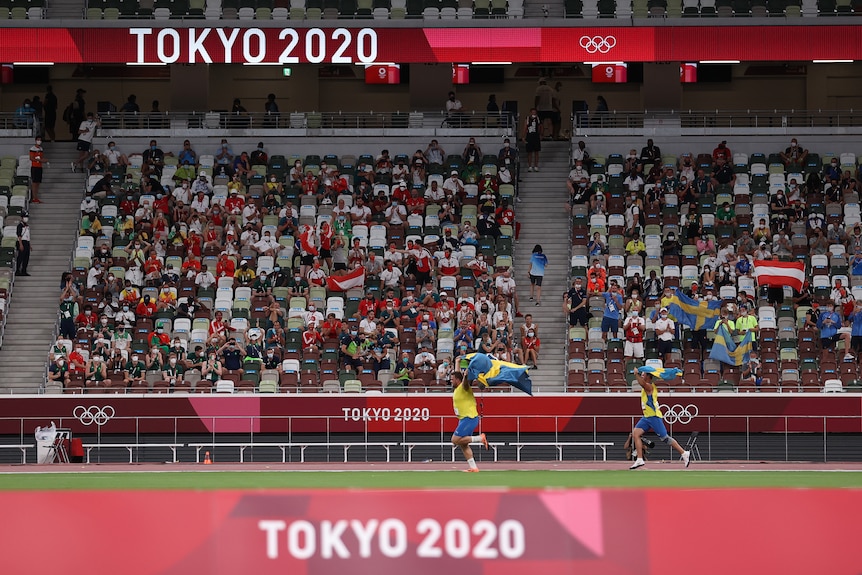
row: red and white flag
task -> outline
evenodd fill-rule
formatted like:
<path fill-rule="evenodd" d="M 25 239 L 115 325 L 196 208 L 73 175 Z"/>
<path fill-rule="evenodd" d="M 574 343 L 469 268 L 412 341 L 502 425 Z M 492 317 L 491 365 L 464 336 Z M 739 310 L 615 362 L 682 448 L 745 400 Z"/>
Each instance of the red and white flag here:
<path fill-rule="evenodd" d="M 345 275 L 337 276 L 329 276 L 327 279 L 327 289 L 331 291 L 347 291 L 351 289 L 364 287 L 365 281 L 365 271 L 364 267 L 360 267 Z"/>
<path fill-rule="evenodd" d="M 304 230 L 300 233 L 300 246 L 303 253 L 318 257 L 319 253 L 314 243 L 314 228 L 310 226 L 306 225 Z"/>
<path fill-rule="evenodd" d="M 756 260 L 754 263 L 755 273 L 755 277 L 759 286 L 778 287 L 789 286 L 798 292 L 802 290 L 803 283 L 805 279 L 805 266 L 803 262 L 785 262 L 770 260 Z"/>

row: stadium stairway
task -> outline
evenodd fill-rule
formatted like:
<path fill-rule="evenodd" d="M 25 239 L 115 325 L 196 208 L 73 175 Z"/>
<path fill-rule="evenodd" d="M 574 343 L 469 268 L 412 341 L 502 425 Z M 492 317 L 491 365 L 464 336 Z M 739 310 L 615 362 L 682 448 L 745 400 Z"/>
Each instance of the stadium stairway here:
<path fill-rule="evenodd" d="M 0 393 L 37 393 L 45 380 L 46 364 L 50 347 L 54 339 L 58 311 L 59 285 L 62 274 L 69 270 L 72 244 L 77 232 L 79 208 L 82 196 L 83 174 L 70 172 L 70 162 L 78 156 L 73 143 L 45 143 L 45 156 L 51 164 L 44 169 L 44 178 L 40 190 L 41 204 L 30 204 L 31 241 L 33 248 L 28 270 L 30 277 L 16 277 L 8 312 L 8 318 L 0 358 Z"/>
<path fill-rule="evenodd" d="M 521 313 L 533 315 L 533 320 L 539 327 L 539 334 L 542 344 L 539 356 L 539 369 L 529 372 L 535 388 L 543 392 L 565 391 L 566 318 L 562 311 L 562 294 L 568 289 L 569 255 L 569 220 L 565 206 L 566 196 L 565 179 L 569 170 L 569 142 L 542 142 L 539 172 L 526 172 L 526 158 L 522 150 L 521 167 L 520 201 L 515 208 L 521 225 L 520 241 L 515 245 L 515 267 Z M 536 244 L 540 244 L 549 261 L 543 283 L 543 292 L 540 307 L 529 301 L 529 264 L 532 250 Z M 516 322 L 518 338 L 523 320 Z"/>

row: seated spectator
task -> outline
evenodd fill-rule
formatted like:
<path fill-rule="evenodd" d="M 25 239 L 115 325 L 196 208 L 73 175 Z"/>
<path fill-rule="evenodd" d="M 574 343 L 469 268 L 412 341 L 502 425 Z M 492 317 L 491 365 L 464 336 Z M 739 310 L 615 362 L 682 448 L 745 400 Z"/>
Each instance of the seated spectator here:
<path fill-rule="evenodd" d="M 607 272 L 603 266 L 600 263 L 598 258 L 594 258 L 592 266 L 587 271 L 587 291 L 590 293 L 600 293 L 605 291 L 607 283 Z"/>
<path fill-rule="evenodd" d="M 590 240 L 587 245 L 588 254 L 591 256 L 597 256 L 606 253 L 606 245 L 603 243 L 600 232 L 595 232 Z"/>
<path fill-rule="evenodd" d="M 809 240 L 809 255 L 824 255 L 828 254 L 829 244 L 824 234 L 822 229 L 818 228 L 814 232 L 813 236 Z"/>
<path fill-rule="evenodd" d="M 780 155 L 783 163 L 788 170 L 794 169 L 800 171 L 805 165 L 808 155 L 808 150 L 799 146 L 796 138 L 793 138 L 790 143 L 790 146 L 783 151 Z"/>
<path fill-rule="evenodd" d="M 624 357 L 626 361 L 633 359 L 644 359 L 644 347 L 643 340 L 646 329 L 646 325 L 645 321 L 638 310 L 631 310 L 623 323 L 623 329 L 625 337 L 624 352 Z"/>
<path fill-rule="evenodd" d="M 728 202 L 724 202 L 721 207 L 716 213 L 716 223 L 719 225 L 736 227 L 736 216 L 734 207 Z"/>
<path fill-rule="evenodd" d="M 636 232 L 631 239 L 627 244 L 625 250 L 627 255 L 635 255 L 646 256 L 646 248 L 645 244 L 641 238 Z"/>
<path fill-rule="evenodd" d="M 416 355 L 413 362 L 414 366 L 414 370 L 424 373 L 432 371 L 436 372 L 437 366 L 437 360 L 432 350 L 433 348 L 428 345 L 420 346 L 421 352 Z"/>
<path fill-rule="evenodd" d="M 528 328 L 524 334 L 521 341 L 521 348 L 523 351 L 523 356 L 522 360 L 533 369 L 538 370 L 538 355 L 541 346 L 541 342 L 535 329 Z"/>
<path fill-rule="evenodd" d="M 436 139 L 432 139 L 429 145 L 426 149 L 424 153 L 428 163 L 434 165 L 443 165 L 446 155 L 445 150 L 441 147 Z"/>
<path fill-rule="evenodd" d="M 736 175 L 731 165 L 720 157 L 716 162 L 712 172 L 711 180 L 714 187 L 723 186 L 727 186 L 734 187 L 736 180 Z"/>
<path fill-rule="evenodd" d="M 642 149 L 640 155 L 640 159 L 643 164 L 647 164 L 652 163 L 657 164 L 661 164 L 662 157 L 660 148 L 654 144 L 653 140 L 651 138 L 647 140 L 647 144 Z"/>
<path fill-rule="evenodd" d="M 716 162 L 720 158 L 724 159 L 727 164 L 731 162 L 733 157 L 731 150 L 726 146 L 727 142 L 723 140 L 718 145 L 712 152 L 713 161 Z"/>
<path fill-rule="evenodd" d="M 737 240 L 736 247 L 738 253 L 742 253 L 746 255 L 753 255 L 756 248 L 756 244 L 754 239 L 750 235 L 747 229 L 742 231 L 741 237 Z"/>

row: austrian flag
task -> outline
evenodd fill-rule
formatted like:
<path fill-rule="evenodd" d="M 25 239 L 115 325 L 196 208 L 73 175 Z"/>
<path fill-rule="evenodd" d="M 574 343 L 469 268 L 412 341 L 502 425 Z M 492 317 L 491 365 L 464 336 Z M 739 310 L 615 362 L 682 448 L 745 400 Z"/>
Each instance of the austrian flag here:
<path fill-rule="evenodd" d="M 337 276 L 329 276 L 327 279 L 327 289 L 331 291 L 347 291 L 351 289 L 364 287 L 365 279 L 365 270 L 363 267 L 359 267 L 345 275 Z"/>
<path fill-rule="evenodd" d="M 802 290 L 802 286 L 805 278 L 805 266 L 803 262 L 785 262 L 770 260 L 760 260 L 754 262 L 755 274 L 756 279 L 759 286 L 778 287 L 789 286 L 798 292 Z"/>

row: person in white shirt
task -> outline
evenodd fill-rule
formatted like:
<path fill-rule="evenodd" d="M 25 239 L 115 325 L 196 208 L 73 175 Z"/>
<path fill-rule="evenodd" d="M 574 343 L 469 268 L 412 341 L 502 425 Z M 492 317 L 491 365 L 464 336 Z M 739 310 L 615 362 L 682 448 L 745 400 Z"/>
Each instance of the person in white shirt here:
<path fill-rule="evenodd" d="M 504 165 L 499 168 L 497 176 L 499 184 L 508 184 L 512 183 L 513 179 L 512 173 L 506 165 Z"/>
<path fill-rule="evenodd" d="M 326 282 L 326 271 L 321 267 L 318 259 L 314 257 L 314 265 L 307 271 L 306 278 L 310 285 L 325 286 Z"/>
<path fill-rule="evenodd" d="M 458 176 L 457 170 L 452 170 L 450 175 L 451 177 L 445 180 L 442 187 L 445 191 L 449 191 L 453 195 L 458 195 L 464 192 L 464 185 Z"/>
<path fill-rule="evenodd" d="M 213 189 L 212 185 L 208 182 L 208 176 L 206 171 L 201 171 L 198 178 L 192 183 L 192 192 L 196 194 L 199 192 L 203 192 L 208 195 L 212 193 Z"/>
<path fill-rule="evenodd" d="M 263 238 L 254 244 L 254 249 L 261 255 L 275 257 L 281 247 L 279 243 L 272 236 L 270 232 L 266 231 Z"/>
<path fill-rule="evenodd" d="M 131 309 L 128 303 L 124 303 L 120 311 L 117 312 L 115 316 L 115 325 L 130 328 L 134 325 L 136 320 L 134 312 Z"/>
<path fill-rule="evenodd" d="M 581 181 L 582 177 L 588 179 L 589 181 L 590 175 L 589 171 L 583 166 L 582 160 L 577 160 L 573 169 L 569 173 L 569 181 L 575 184 Z"/>
<path fill-rule="evenodd" d="M 349 215 L 350 209 L 346 204 L 345 200 L 343 198 L 339 198 L 336 205 L 332 210 L 333 219 L 340 215 Z"/>
<path fill-rule="evenodd" d="M 98 130 L 101 126 L 101 120 L 96 118 L 91 111 L 83 122 L 82 121 L 77 131 L 77 149 L 80 153 L 76 161 L 72 162 L 72 172 L 76 171 L 79 166 L 83 169 L 84 163 L 89 157 L 91 152 L 93 140 Z"/>
<path fill-rule="evenodd" d="M 442 165 L 444 162 L 445 154 L 445 150 L 441 147 L 436 139 L 433 139 L 425 151 L 425 156 L 430 164 L 435 164 Z"/>
<path fill-rule="evenodd" d="M 242 211 L 243 225 L 247 225 L 250 224 L 257 228 L 260 222 L 260 215 L 258 210 L 251 197 L 249 197 L 245 206 Z"/>
<path fill-rule="evenodd" d="M 426 343 L 423 347 L 421 352 L 414 357 L 414 368 L 421 371 L 429 371 L 433 370 L 436 371 L 436 366 L 437 360 Z"/>
<path fill-rule="evenodd" d="M 98 213 L 99 209 L 98 201 L 93 197 L 93 193 L 90 191 L 88 191 L 85 198 L 82 201 L 80 205 L 80 210 L 83 215 L 92 215 Z"/>
<path fill-rule="evenodd" d="M 441 203 L 446 196 L 445 191 L 438 186 L 438 182 L 435 180 L 431 182 L 431 186 L 427 188 L 424 194 L 424 197 L 427 202 L 437 204 Z"/>
<path fill-rule="evenodd" d="M 200 288 L 207 289 L 211 287 L 216 283 L 216 279 L 212 273 L 208 269 L 207 265 L 202 265 L 201 270 L 197 275 L 195 279 L 195 284 Z"/>
<path fill-rule="evenodd" d="M 185 178 L 180 185 L 173 190 L 172 195 L 175 201 L 180 201 L 187 205 L 191 203 L 191 193 L 189 181 Z"/>
<path fill-rule="evenodd" d="M 118 149 L 114 141 L 109 141 L 107 149 L 102 153 L 107 159 L 111 167 L 119 165 L 127 166 L 129 163 L 127 156 Z"/>
<path fill-rule="evenodd" d="M 242 233 L 240 237 L 240 242 L 242 246 L 253 246 L 260 240 L 260 236 L 252 226 L 247 225 Z"/>
<path fill-rule="evenodd" d="M 669 355 L 672 351 L 673 347 L 673 342 L 675 338 L 675 324 L 673 320 L 669 319 L 667 308 L 660 308 L 658 319 L 654 322 L 654 329 L 657 339 L 657 350 L 664 362 L 668 361 Z"/>
<path fill-rule="evenodd" d="M 365 205 L 362 198 L 356 198 L 356 204 L 349 210 L 353 225 L 366 225 L 369 223 L 371 216 L 371 211 L 369 207 Z"/>
<path fill-rule="evenodd" d="M 645 184 L 643 178 L 636 172 L 633 169 L 625 179 L 624 178 L 623 185 L 631 192 L 640 192 L 643 188 Z"/>
<path fill-rule="evenodd" d="M 395 226 L 399 226 L 403 224 L 407 217 L 406 207 L 394 198 L 386 209 L 384 213 L 386 219 L 383 223 L 384 227 Z"/>
<path fill-rule="evenodd" d="M 495 284 L 498 293 L 504 296 L 506 300 L 513 303 L 516 311 L 516 316 L 520 317 L 519 302 L 517 297 L 515 280 L 512 278 L 509 270 L 505 270 L 496 277 Z"/>
<path fill-rule="evenodd" d="M 389 248 L 384 254 L 383 258 L 385 263 L 392 262 L 396 267 L 400 267 L 403 260 L 403 253 L 398 249 L 394 243 L 390 243 Z"/>
<path fill-rule="evenodd" d="M 633 358 L 640 359 L 644 358 L 644 345 L 643 340 L 646 329 L 646 325 L 644 320 L 639 314 L 638 310 L 631 310 L 623 324 L 623 328 L 626 340 L 624 346 L 624 356 L 626 360 Z"/>
<path fill-rule="evenodd" d="M 308 307 L 303 317 L 306 326 L 313 324 L 320 327 L 324 321 L 324 317 L 322 313 L 318 309 L 317 311 L 316 305 L 312 303 Z"/>
<path fill-rule="evenodd" d="M 97 263 L 95 266 L 91 267 L 87 274 L 87 282 L 86 280 L 87 289 L 92 289 L 96 287 L 102 283 L 102 279 L 103 273 L 102 268 L 100 263 Z"/>
<path fill-rule="evenodd" d="M 369 336 L 375 333 L 377 329 L 377 325 L 375 319 L 375 314 L 372 310 L 366 317 L 362 319 L 359 325 L 359 331 L 367 336 Z"/>
<path fill-rule="evenodd" d="M 393 260 L 388 260 L 386 263 L 386 268 L 378 274 L 381 281 L 381 290 L 388 288 L 399 288 L 403 274 L 399 268 L 395 266 Z"/>

